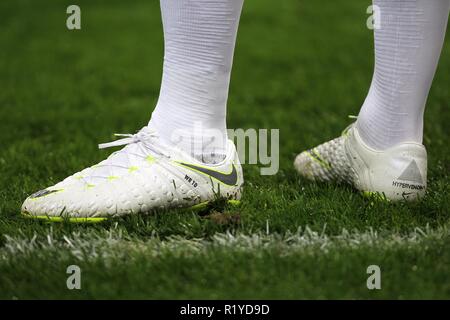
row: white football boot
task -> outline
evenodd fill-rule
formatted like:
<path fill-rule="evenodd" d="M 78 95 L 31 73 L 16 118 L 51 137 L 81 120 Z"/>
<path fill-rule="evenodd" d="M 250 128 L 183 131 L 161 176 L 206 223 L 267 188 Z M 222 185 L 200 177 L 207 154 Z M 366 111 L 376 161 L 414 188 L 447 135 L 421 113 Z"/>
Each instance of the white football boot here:
<path fill-rule="evenodd" d="M 176 208 L 198 208 L 218 198 L 225 198 L 232 203 L 237 203 L 240 198 L 243 181 L 243 173 L 234 144 L 228 140 L 227 152 L 224 160 L 216 164 L 205 164 L 176 148 L 166 146 L 161 143 L 156 132 L 146 127 L 134 135 L 118 135 L 126 138 L 99 146 L 103 148 L 126 145 L 123 149 L 112 154 L 109 158 L 98 164 L 73 175 L 58 184 L 36 193 L 27 198 L 22 207 L 22 212 L 25 216 L 56 221 L 67 219 L 74 221 L 101 221 L 108 217 L 113 217 L 131 214 L 145 214 L 156 210 Z"/>
<path fill-rule="evenodd" d="M 351 124 L 340 137 L 303 152 L 296 157 L 294 164 L 295 168 L 302 176 L 314 181 L 328 181 L 345 182 L 350 184 L 365 195 L 370 195 L 389 200 L 417 200 L 425 195 L 427 179 L 427 155 L 425 147 L 421 144 L 410 142 L 403 143 L 383 151 L 378 151 L 371 148 L 363 142 L 355 125 Z"/>

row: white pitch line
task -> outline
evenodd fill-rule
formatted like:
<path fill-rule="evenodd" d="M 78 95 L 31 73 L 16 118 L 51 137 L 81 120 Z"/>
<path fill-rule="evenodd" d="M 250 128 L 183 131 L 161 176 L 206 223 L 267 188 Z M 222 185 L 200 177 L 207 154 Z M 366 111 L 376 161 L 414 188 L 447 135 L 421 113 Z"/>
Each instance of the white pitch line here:
<path fill-rule="evenodd" d="M 0 250 L 0 261 L 16 258 L 55 252 L 61 256 L 74 257 L 82 261 L 90 260 L 98 258 L 106 259 L 111 258 L 129 258 L 134 253 L 155 257 L 169 254 L 173 256 L 181 256 L 207 254 L 212 251 L 225 250 L 229 252 L 252 252 L 256 253 L 276 249 L 277 253 L 283 256 L 299 252 L 314 253 L 321 252 L 326 253 L 331 250 L 342 248 L 378 247 L 389 248 L 394 247 L 413 246 L 428 240 L 439 240 L 450 236 L 450 229 L 446 226 L 435 229 L 428 228 L 422 229 L 417 228 L 408 234 L 402 235 L 393 233 L 381 235 L 377 232 L 372 230 L 361 232 L 344 230 L 338 235 L 328 235 L 324 232 L 318 233 L 307 228 L 301 229 L 294 233 L 278 234 L 268 234 L 264 232 L 251 234 L 237 233 L 217 233 L 210 239 L 187 239 L 181 236 L 173 236 L 163 240 L 155 235 L 145 241 L 129 236 L 124 236 L 120 230 L 114 229 L 99 231 L 76 232 L 66 235 L 61 240 L 54 237 L 52 230 L 45 236 L 34 236 L 30 238 L 25 236 L 5 236 L 6 242 Z"/>

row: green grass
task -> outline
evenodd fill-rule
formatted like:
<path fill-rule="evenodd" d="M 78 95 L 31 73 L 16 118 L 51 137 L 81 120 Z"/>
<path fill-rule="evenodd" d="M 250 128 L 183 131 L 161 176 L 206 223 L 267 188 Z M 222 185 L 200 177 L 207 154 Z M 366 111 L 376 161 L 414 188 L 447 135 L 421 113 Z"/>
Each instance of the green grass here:
<path fill-rule="evenodd" d="M 68 31 L 65 27 L 67 1 L 46 0 L 38 3 L 23 0 L 0 2 L 0 170 L 0 298 L 291 298 L 450 298 L 450 267 L 449 159 L 448 134 L 450 90 L 450 41 L 446 41 L 427 107 L 424 141 L 429 152 L 429 191 L 424 202 L 391 204 L 366 200 L 349 187 L 310 183 L 297 177 L 291 163 L 296 153 L 338 135 L 348 122 L 347 114 L 357 114 L 369 87 L 373 66 L 372 34 L 365 26 L 367 1 L 354 0 L 320 1 L 285 1 L 275 4 L 269 0 L 246 1 L 240 27 L 229 99 L 228 124 L 230 128 L 280 128 L 280 172 L 274 176 L 260 176 L 258 166 L 244 166 L 246 182 L 241 208 L 223 208 L 224 218 L 220 219 L 204 214 L 171 211 L 144 217 L 132 216 L 95 225 L 53 224 L 24 219 L 19 214 L 21 203 L 28 195 L 106 157 L 108 152 L 97 150 L 97 143 L 110 140 L 112 132 L 134 132 L 147 123 L 158 96 L 163 52 L 159 5 L 157 1 L 77 1 L 82 9 L 82 31 Z M 66 267 L 73 263 L 82 268 L 82 291 L 69 291 L 66 287 Z M 366 287 L 366 267 L 372 264 L 380 265 L 382 272 L 382 291 L 369 291 Z"/>

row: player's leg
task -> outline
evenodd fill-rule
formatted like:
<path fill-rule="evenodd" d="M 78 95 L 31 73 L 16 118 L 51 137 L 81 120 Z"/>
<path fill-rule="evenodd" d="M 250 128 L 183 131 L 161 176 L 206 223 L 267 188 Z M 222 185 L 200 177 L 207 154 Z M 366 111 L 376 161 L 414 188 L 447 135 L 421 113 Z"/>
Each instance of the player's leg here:
<path fill-rule="evenodd" d="M 74 219 L 80 218 L 101 219 L 106 216 L 117 216 L 127 214 L 145 213 L 157 209 L 187 207 L 208 202 L 218 195 L 237 200 L 240 196 L 240 188 L 243 182 L 242 170 L 233 143 L 227 140 L 225 119 L 228 90 L 235 41 L 243 0 L 161 0 L 165 42 L 165 55 L 160 98 L 149 125 L 134 135 L 126 135 L 123 139 L 100 146 L 109 147 L 125 145 L 125 147 L 97 165 L 82 171 L 49 188 L 30 196 L 23 205 L 22 212 L 33 217 L 49 217 L 55 220 L 61 215 Z"/>
<path fill-rule="evenodd" d="M 422 142 L 424 109 L 443 44 L 450 6 L 450 0 L 373 0 L 380 10 L 381 24 L 379 29 L 375 29 L 375 69 L 369 93 L 361 110 L 356 123 L 347 130 L 343 136 L 303 153 L 296 158 L 295 165 L 300 174 L 311 179 L 321 181 L 337 180 L 349 182 L 361 191 L 383 193 L 390 199 L 414 199 L 424 194 L 426 186 L 427 156 Z"/>
<path fill-rule="evenodd" d="M 205 162 L 215 162 L 221 159 L 226 152 L 227 135 L 226 128 L 226 108 L 232 63 L 238 24 L 243 0 L 199 0 L 185 0 L 181 1 L 161 1 L 165 46 L 165 52 L 163 74 L 159 100 L 150 120 L 150 126 L 155 128 L 164 142 L 179 147 Z"/>
<path fill-rule="evenodd" d="M 426 102 L 438 62 L 442 47 L 447 23 L 450 0 L 411 0 L 407 1 L 375 0 L 375 4 L 381 8 L 381 28 L 375 31 L 375 51 L 376 61 L 373 79 L 368 95 L 358 116 L 357 127 L 363 141 L 373 148 L 383 150 L 407 141 L 411 142 L 422 143 L 423 127 L 423 116 Z"/>

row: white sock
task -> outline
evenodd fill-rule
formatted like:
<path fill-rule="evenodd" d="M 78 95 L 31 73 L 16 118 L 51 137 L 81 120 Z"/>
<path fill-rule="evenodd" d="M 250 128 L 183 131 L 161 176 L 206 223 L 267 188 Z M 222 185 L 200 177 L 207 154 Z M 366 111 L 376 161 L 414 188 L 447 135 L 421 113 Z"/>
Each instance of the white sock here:
<path fill-rule="evenodd" d="M 375 29 L 375 70 L 369 93 L 361 109 L 357 122 L 357 128 L 363 139 L 367 144 L 376 149 L 383 150 L 400 143 L 408 141 L 422 143 L 423 133 L 423 115 L 427 98 L 435 72 L 442 47 L 447 23 L 450 5 L 450 0 L 373 0 L 374 4 L 380 8 L 381 18 L 381 24 L 380 29 Z"/>
<path fill-rule="evenodd" d="M 157 130 L 163 142 L 177 146 L 206 162 L 212 162 L 207 158 L 219 154 L 225 154 L 227 137 L 226 128 L 226 107 L 233 56 L 237 31 L 243 0 L 160 0 L 161 6 L 165 44 L 165 52 L 162 84 L 158 103 L 152 115 L 150 126 Z"/>

